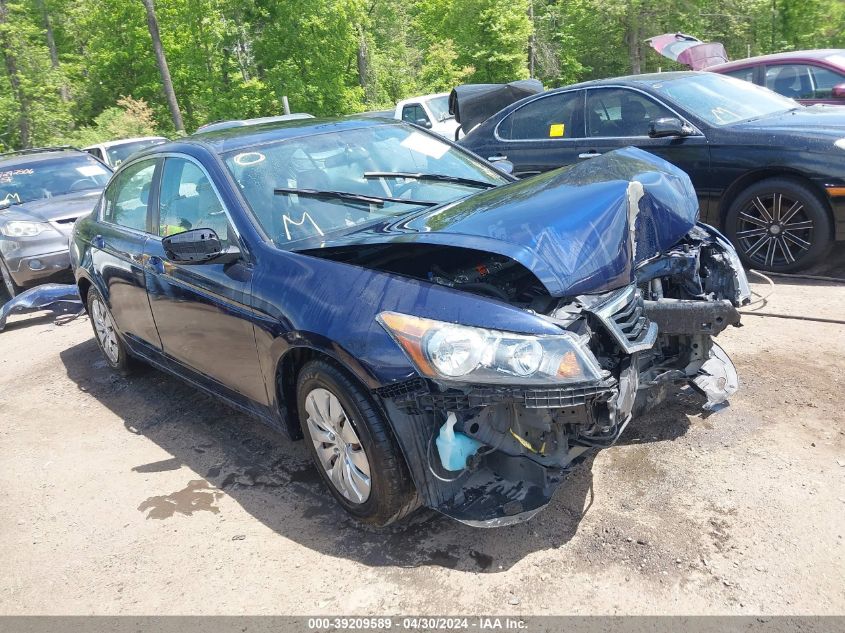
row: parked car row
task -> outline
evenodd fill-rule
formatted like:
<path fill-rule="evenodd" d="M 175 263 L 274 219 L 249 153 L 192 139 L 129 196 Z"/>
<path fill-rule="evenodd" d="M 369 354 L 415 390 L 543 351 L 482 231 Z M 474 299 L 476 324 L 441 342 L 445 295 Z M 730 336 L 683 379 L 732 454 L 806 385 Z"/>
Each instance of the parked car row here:
<path fill-rule="evenodd" d="M 177 141 L 150 145 L 111 168 L 87 153 L 68 149 L 24 152 L 0 158 L 0 257 L 8 291 L 69 267 L 108 365 L 126 373 L 140 360 L 180 377 L 295 438 L 304 438 L 319 474 L 338 503 L 357 520 L 386 526 L 424 505 L 472 526 L 501 526 L 528 519 L 543 508 L 574 466 L 592 451 L 612 445 L 631 422 L 685 386 L 700 395 L 703 408 L 719 410 L 738 388 L 737 370 L 713 337 L 740 323 L 739 308 L 751 301 L 744 265 L 790 271 L 817 261 L 845 229 L 845 115 L 834 107 L 806 107 L 758 86 L 719 74 L 686 72 L 588 82 L 537 94 L 533 85 L 519 86 L 524 97 L 488 117 L 457 143 L 434 132 L 444 94 L 400 104 L 391 119 L 358 116 L 324 120 L 302 115 L 218 122 Z"/>

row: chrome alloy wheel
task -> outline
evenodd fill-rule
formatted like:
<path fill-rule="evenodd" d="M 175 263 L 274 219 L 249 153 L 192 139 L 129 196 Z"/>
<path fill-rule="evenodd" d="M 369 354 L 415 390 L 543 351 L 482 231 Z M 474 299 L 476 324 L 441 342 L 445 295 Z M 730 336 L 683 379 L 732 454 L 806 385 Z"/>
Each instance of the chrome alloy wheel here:
<path fill-rule="evenodd" d="M 804 203 L 779 193 L 753 197 L 738 216 L 736 239 L 746 259 L 755 264 L 765 267 L 791 264 L 805 255 L 812 246 L 814 222 L 804 210 Z"/>
<path fill-rule="evenodd" d="M 371 489 L 370 466 L 365 452 L 357 434 L 337 397 L 327 389 L 316 388 L 309 392 L 305 399 L 308 429 L 320 462 L 336 490 L 347 499 L 358 504 L 364 503 L 369 497 Z"/>
<path fill-rule="evenodd" d="M 101 348 L 108 358 L 113 364 L 117 364 L 119 360 L 119 350 L 117 337 L 112 318 L 108 310 L 104 304 L 99 298 L 94 298 L 91 303 L 92 313 L 92 319 L 96 335 Z"/>

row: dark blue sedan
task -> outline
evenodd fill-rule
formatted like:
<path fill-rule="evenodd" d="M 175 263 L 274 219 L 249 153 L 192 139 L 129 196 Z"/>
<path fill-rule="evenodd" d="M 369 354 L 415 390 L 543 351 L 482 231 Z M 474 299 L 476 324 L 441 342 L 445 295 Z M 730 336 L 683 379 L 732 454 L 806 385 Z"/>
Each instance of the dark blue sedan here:
<path fill-rule="evenodd" d="M 718 232 L 697 222 L 697 202 L 687 175 L 659 158 L 635 149 L 620 150 L 575 168 L 518 182 L 464 150 L 420 128 L 399 122 L 347 118 L 339 121 L 306 120 L 213 132 L 155 147 L 131 158 L 116 172 L 93 213 L 75 224 L 70 252 L 77 282 L 104 355 L 114 369 L 126 371 L 139 359 L 176 375 L 308 443 L 314 462 L 332 495 L 356 519 L 381 526 L 400 519 L 422 504 L 472 525 L 501 525 L 528 518 L 543 507 L 574 465 L 592 450 L 613 444 L 634 416 L 660 402 L 670 384 L 687 383 L 702 394 L 702 405 L 718 409 L 737 388 L 736 370 L 712 337 L 740 320 L 736 307 L 749 299 L 748 285 L 733 249 Z"/>

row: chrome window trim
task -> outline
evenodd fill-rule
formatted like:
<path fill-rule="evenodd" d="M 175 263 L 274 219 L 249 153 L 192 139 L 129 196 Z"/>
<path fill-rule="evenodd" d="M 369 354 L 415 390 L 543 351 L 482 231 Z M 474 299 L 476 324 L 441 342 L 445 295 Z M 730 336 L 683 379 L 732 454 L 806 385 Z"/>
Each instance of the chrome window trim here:
<path fill-rule="evenodd" d="M 104 209 L 107 199 L 107 194 L 110 187 L 123 173 L 126 170 L 138 163 L 148 161 L 152 161 L 154 167 L 152 184 L 155 179 L 155 171 L 159 156 L 156 155 L 139 157 L 128 162 L 120 165 L 120 169 L 115 171 L 111 179 L 104 189 L 97 205 L 96 219 L 98 223 L 121 230 L 127 231 L 136 236 L 151 236 L 152 234 L 144 230 L 141 230 L 119 224 L 109 221 L 104 218 Z M 148 204 L 147 215 L 149 212 L 149 202 Z"/>
<path fill-rule="evenodd" d="M 241 245 L 244 244 L 240 233 L 233 220 L 230 212 L 222 197 L 218 188 L 213 179 L 207 170 L 198 160 L 191 156 L 178 152 L 169 151 L 156 154 L 156 158 L 164 159 L 162 163 L 161 172 L 159 179 L 159 194 L 167 158 L 177 158 L 185 160 L 192 163 L 197 166 L 210 183 L 215 194 L 226 216 L 230 226 Z M 147 234 L 161 242 L 163 237 L 156 234 Z"/>
<path fill-rule="evenodd" d="M 705 137 L 700 129 L 685 116 L 681 115 L 678 111 L 653 95 L 639 88 L 617 84 L 603 84 L 570 89 L 539 96 L 524 104 L 511 112 L 496 124 L 494 131 L 494 138 L 500 142 L 511 143 L 544 141 L 555 142 L 570 142 L 596 140 L 651 139 L 649 135 L 627 136 L 595 137 L 586 136 L 565 138 L 561 137 L 533 138 L 525 139 L 504 139 L 499 134 L 499 128 L 503 122 L 523 108 L 541 99 L 584 90 L 584 100 L 582 106 L 586 117 L 586 108 L 587 92 L 591 90 L 609 89 L 607 88 L 629 90 L 640 93 L 668 110 L 693 129 L 693 133 L 687 137 L 694 136 Z M 585 123 L 585 135 L 586 133 L 586 121 Z"/>

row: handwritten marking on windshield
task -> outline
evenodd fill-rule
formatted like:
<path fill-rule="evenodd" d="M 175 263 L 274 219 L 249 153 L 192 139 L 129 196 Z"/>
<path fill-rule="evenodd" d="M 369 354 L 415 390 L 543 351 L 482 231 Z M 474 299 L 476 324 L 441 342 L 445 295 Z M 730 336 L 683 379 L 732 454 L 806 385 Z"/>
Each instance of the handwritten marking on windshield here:
<path fill-rule="evenodd" d="M 20 169 L 8 170 L 0 173 L 0 183 L 8 184 L 13 182 L 13 177 L 19 175 L 31 175 L 35 173 L 33 169 L 29 168 L 24 169 Z"/>

